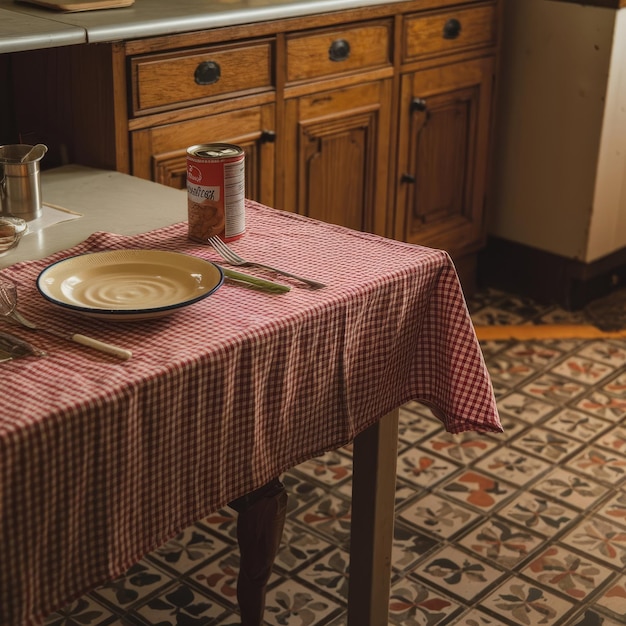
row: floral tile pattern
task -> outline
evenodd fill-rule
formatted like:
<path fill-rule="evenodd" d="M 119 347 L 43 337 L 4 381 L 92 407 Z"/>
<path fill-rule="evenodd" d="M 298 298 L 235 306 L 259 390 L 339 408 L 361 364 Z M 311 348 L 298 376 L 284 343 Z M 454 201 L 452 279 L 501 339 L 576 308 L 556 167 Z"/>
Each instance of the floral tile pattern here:
<path fill-rule="evenodd" d="M 545 428 L 549 429 L 585 443 L 593 439 L 599 434 L 609 429 L 611 424 L 604 420 L 595 417 L 584 412 L 570 409 L 565 409 L 548 419 L 544 424 Z"/>
<path fill-rule="evenodd" d="M 424 405 L 411 401 L 401 409 L 398 444 L 398 464 L 389 626 L 622 626 L 626 619 L 626 339 L 488 341 L 481 344 L 492 378 L 505 433 L 450 435 Z M 84 595 L 46 620 L 48 626 L 240 626 L 236 597 L 239 556 L 235 534 L 236 513 L 227 507 L 198 522 L 132 566 L 125 575 Z M 289 493 L 288 518 L 268 588 L 265 626 L 347 626 L 348 549 L 351 517 L 352 447 L 347 446 L 291 469 L 282 478 Z M 476 324 L 526 324 L 585 323 L 584 314 L 543 305 L 495 290 L 485 290 L 467 302 Z"/>
<path fill-rule="evenodd" d="M 239 558 L 238 551 L 232 551 L 216 561 L 209 561 L 209 567 L 204 567 L 196 571 L 188 577 L 199 584 L 198 585 L 211 592 L 211 595 L 218 598 L 224 605 L 232 607 L 236 606 L 236 584 L 239 567 Z"/>
<path fill-rule="evenodd" d="M 108 624 L 113 616 L 113 613 L 109 611 L 88 596 L 84 596 L 67 606 L 62 610 L 48 617 L 45 623 L 48 626 L 64 626 L 76 624 Z"/>
<path fill-rule="evenodd" d="M 604 615 L 599 613 L 592 609 L 587 609 L 577 616 L 572 623 L 572 626 L 622 626 L 624 621 L 618 622 Z"/>
<path fill-rule="evenodd" d="M 268 624 L 275 626 L 306 626 L 323 623 L 327 617 L 338 612 L 337 603 L 324 597 L 314 590 L 301 584 L 294 579 L 286 579 L 277 586 L 268 591 L 265 618 Z"/>
<path fill-rule="evenodd" d="M 326 485 L 336 485 L 351 477 L 352 467 L 351 459 L 337 452 L 328 452 L 324 456 L 305 462 L 299 466 L 299 470 L 306 475 Z"/>
<path fill-rule="evenodd" d="M 534 584 L 518 578 L 511 578 L 484 600 L 482 604 L 484 608 L 490 610 L 517 625 L 523 626 L 548 625 L 556 625 L 564 615 L 572 612 L 574 604 Z"/>
<path fill-rule="evenodd" d="M 336 597 L 344 603 L 347 602 L 348 594 L 348 588 L 349 554 L 342 550 L 337 549 L 328 553 L 305 569 L 300 571 L 299 577 L 303 580 L 309 582 L 313 587 L 320 586 L 328 593 Z"/>
<path fill-rule="evenodd" d="M 615 566 L 620 571 L 626 567 L 626 531 L 599 517 L 592 517 L 584 521 L 562 539 L 563 543 L 583 553 L 593 554 L 595 558 L 607 564 Z"/>
<path fill-rule="evenodd" d="M 602 585 L 613 573 L 610 569 L 558 545 L 552 545 L 534 560 L 522 573 L 533 580 L 577 600 L 581 600 L 594 592 L 596 588 Z"/>
<path fill-rule="evenodd" d="M 451 615 L 457 612 L 460 607 L 458 603 L 443 594 L 425 586 L 418 582 L 409 578 L 403 578 L 392 585 L 391 589 L 389 611 L 389 618 L 392 624 L 397 624 L 403 626 L 430 626 L 440 623 Z"/>
<path fill-rule="evenodd" d="M 598 606 L 607 609 L 610 615 L 614 616 L 622 625 L 626 619 L 626 576 L 621 576 L 617 581 L 608 586 L 602 597 L 597 602 Z"/>
<path fill-rule="evenodd" d="M 190 625 L 201 622 L 210 623 L 211 619 L 215 620 L 225 613 L 225 609 L 197 590 L 186 584 L 175 584 L 156 597 L 152 597 L 136 610 L 135 614 L 147 623 L 156 624 L 163 626 L 176 626 L 182 624 Z"/>
<path fill-rule="evenodd" d="M 194 526 L 189 528 L 153 552 L 150 557 L 153 562 L 157 562 L 180 573 L 188 572 L 209 558 L 214 558 L 219 553 L 232 546 L 219 538 L 212 535 L 200 527 Z"/>
<path fill-rule="evenodd" d="M 400 455 L 398 459 L 397 470 L 398 476 L 400 476 L 409 482 L 425 488 L 430 487 L 441 481 L 457 471 L 461 465 L 449 462 L 436 456 L 423 451 L 420 448 L 412 447 Z"/>
<path fill-rule="evenodd" d="M 477 519 L 480 515 L 467 507 L 462 506 L 433 494 L 429 494 L 419 500 L 412 506 L 403 510 L 399 514 L 399 518 L 414 525 L 420 529 L 443 538 L 451 537 Z"/>
<path fill-rule="evenodd" d="M 585 344 L 577 353 L 579 357 L 584 357 L 608 364 L 614 368 L 622 365 L 626 359 L 626 350 L 623 345 L 610 341 L 592 341 Z"/>
<path fill-rule="evenodd" d="M 626 373 L 621 373 L 621 367 L 618 371 L 620 373 L 603 387 L 606 392 L 623 398 L 626 396 Z"/>
<path fill-rule="evenodd" d="M 332 549 L 332 544 L 328 541 L 310 532 L 308 532 L 299 525 L 287 519 L 284 528 L 281 545 L 277 556 L 275 560 L 275 567 L 280 568 L 286 572 L 290 572 L 319 557 L 320 554 Z"/>
<path fill-rule="evenodd" d="M 415 575 L 425 580 L 429 583 L 457 596 L 469 602 L 477 600 L 496 582 L 500 580 L 505 576 L 504 572 L 478 559 L 472 554 L 462 551 L 452 545 L 448 545 L 424 561 L 415 571 Z"/>
<path fill-rule="evenodd" d="M 464 433 L 455 436 L 448 433 L 443 433 L 438 436 L 430 438 L 428 441 L 423 443 L 421 446 L 436 454 L 444 456 L 456 463 L 469 463 L 485 455 L 484 454 L 498 446 L 497 442 L 475 433 Z"/>
<path fill-rule="evenodd" d="M 536 369 L 526 363 L 517 361 L 499 356 L 493 357 L 490 369 L 491 376 L 494 383 L 499 383 L 505 386 L 512 386 L 528 379 L 536 374 Z"/>
<path fill-rule="evenodd" d="M 612 373 L 613 368 L 602 363 L 574 355 L 567 359 L 552 370 L 555 373 L 590 385 L 602 380 L 607 376 Z"/>
<path fill-rule="evenodd" d="M 615 453 L 609 450 L 593 446 L 587 446 L 584 451 L 571 460 L 568 465 L 570 468 L 575 469 L 584 474 L 599 481 L 613 485 L 623 482 L 626 478 L 626 456 Z"/>
<path fill-rule="evenodd" d="M 419 532 L 398 520 L 395 525 L 392 552 L 392 566 L 395 571 L 405 572 L 412 571 L 415 565 L 418 561 L 422 560 L 423 556 L 439 545 L 439 540 L 435 538 Z"/>
<path fill-rule="evenodd" d="M 500 515 L 516 524 L 547 537 L 551 537 L 567 526 L 578 517 L 578 513 L 562 504 L 542 496 L 527 492 L 522 492 L 512 502 L 500 510 Z"/>
<path fill-rule="evenodd" d="M 573 406 L 594 415 L 621 424 L 626 416 L 626 399 L 616 396 L 609 392 L 605 392 L 602 388 L 595 390 L 581 398 Z M 606 390 L 611 386 L 607 385 Z"/>
<path fill-rule="evenodd" d="M 99 588 L 92 594 L 93 598 L 118 607 L 122 607 L 126 610 L 133 608 L 144 598 L 169 583 L 171 579 L 163 571 L 152 565 L 146 559 L 132 566 L 125 575 Z"/>
<path fill-rule="evenodd" d="M 570 380 L 550 374 L 546 374 L 521 387 L 523 391 L 532 397 L 558 403 L 563 403 L 580 396 L 588 389 L 578 381 Z"/>
<path fill-rule="evenodd" d="M 544 368 L 563 358 L 564 352 L 548 345 L 544 343 L 518 342 L 512 346 L 501 352 L 503 355 L 508 357 L 517 363 L 526 363 L 531 364 L 536 367 Z"/>
<path fill-rule="evenodd" d="M 516 451 L 512 448 L 496 450 L 493 454 L 489 454 L 476 463 L 477 467 L 494 476 L 501 480 L 505 480 L 521 487 L 532 481 L 539 475 L 550 467 L 549 463 L 538 458 Z"/>
<path fill-rule="evenodd" d="M 513 569 L 521 562 L 526 560 L 529 555 L 539 550 L 543 542 L 541 537 L 521 527 L 515 526 L 507 520 L 494 518 L 485 522 L 459 540 L 459 544 L 473 553 L 494 564 L 504 568 Z"/>
<path fill-rule="evenodd" d="M 626 451 L 626 427 L 621 425 L 618 426 L 613 428 L 597 440 L 597 445 L 605 448 L 611 451 L 622 454 Z"/>
<path fill-rule="evenodd" d="M 607 488 L 590 479 L 560 467 L 556 467 L 535 484 L 534 489 L 563 502 L 580 511 L 588 510 L 607 494 Z"/>
<path fill-rule="evenodd" d="M 502 415 L 509 415 L 514 417 L 523 419 L 526 424 L 532 424 L 538 422 L 548 414 L 555 410 L 554 405 L 535 398 L 531 396 L 520 393 L 514 391 L 505 397 L 501 398 L 498 404 L 499 409 Z"/>
<path fill-rule="evenodd" d="M 626 528 L 626 492 L 616 493 L 603 507 L 598 510 L 598 515 L 602 516 L 606 519 L 619 526 Z"/>
<path fill-rule="evenodd" d="M 486 512 L 494 509 L 504 500 L 509 498 L 514 492 L 515 488 L 491 476 L 472 470 L 466 470 L 441 487 L 441 492 L 454 499 L 477 508 Z"/>
<path fill-rule="evenodd" d="M 582 447 L 581 443 L 565 435 L 557 433 L 553 431 L 540 428 L 534 428 L 518 438 L 514 445 L 515 448 L 525 452 L 531 453 L 543 459 L 553 462 L 557 462 L 564 458 L 569 456 L 578 450 Z"/>

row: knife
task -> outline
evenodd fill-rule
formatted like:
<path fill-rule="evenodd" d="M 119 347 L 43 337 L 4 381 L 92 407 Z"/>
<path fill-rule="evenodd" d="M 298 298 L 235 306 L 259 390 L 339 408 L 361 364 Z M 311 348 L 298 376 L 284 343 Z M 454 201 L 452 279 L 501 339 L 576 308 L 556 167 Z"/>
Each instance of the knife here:
<path fill-rule="evenodd" d="M 225 277 L 237 284 L 241 284 L 247 287 L 251 287 L 271 292 L 272 293 L 285 293 L 291 290 L 290 286 L 240 272 L 218 265 L 224 274 Z"/>

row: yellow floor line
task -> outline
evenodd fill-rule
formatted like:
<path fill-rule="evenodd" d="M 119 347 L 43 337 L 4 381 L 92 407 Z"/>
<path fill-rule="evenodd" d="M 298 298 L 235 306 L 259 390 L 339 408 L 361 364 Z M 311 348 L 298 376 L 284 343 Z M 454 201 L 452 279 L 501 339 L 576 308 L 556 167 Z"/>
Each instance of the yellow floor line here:
<path fill-rule="evenodd" d="M 522 340 L 563 339 L 626 338 L 626 330 L 610 331 L 603 331 L 593 326 L 588 325 L 546 324 L 506 325 L 475 326 L 475 330 L 479 340 L 502 340 L 511 339 Z"/>

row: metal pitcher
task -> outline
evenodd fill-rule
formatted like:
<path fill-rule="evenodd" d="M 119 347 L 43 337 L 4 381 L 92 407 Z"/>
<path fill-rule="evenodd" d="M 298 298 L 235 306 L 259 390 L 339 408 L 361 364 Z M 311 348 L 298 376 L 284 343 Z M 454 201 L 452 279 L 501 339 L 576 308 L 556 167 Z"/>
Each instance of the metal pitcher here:
<path fill-rule="evenodd" d="M 48 149 L 43 145 L 32 155 L 28 154 L 34 146 L 25 144 L 0 145 L 0 214 L 13 216 L 29 221 L 36 219 L 42 214 L 40 172 L 40 161 Z"/>

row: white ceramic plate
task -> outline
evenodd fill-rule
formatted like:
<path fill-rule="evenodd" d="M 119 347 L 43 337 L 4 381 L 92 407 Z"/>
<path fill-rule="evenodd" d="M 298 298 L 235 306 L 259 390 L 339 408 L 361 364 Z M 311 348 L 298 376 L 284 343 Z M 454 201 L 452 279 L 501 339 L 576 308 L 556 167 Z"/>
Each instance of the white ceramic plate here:
<path fill-rule="evenodd" d="M 165 316 L 208 296 L 222 285 L 224 278 L 221 269 L 212 263 L 196 257 L 182 253 L 154 250 L 118 250 L 81 255 L 68 258 L 50 265 L 38 275 L 37 288 L 44 298 L 57 305 L 86 316 L 113 321 L 141 320 Z"/>

